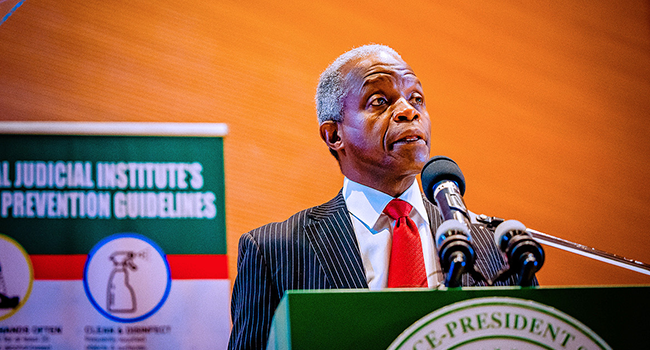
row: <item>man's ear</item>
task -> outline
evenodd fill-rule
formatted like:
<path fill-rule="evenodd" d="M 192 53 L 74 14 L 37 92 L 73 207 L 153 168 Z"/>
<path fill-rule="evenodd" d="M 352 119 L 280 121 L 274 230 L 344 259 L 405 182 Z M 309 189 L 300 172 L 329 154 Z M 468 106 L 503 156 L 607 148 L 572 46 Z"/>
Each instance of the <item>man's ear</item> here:
<path fill-rule="evenodd" d="M 337 122 L 329 120 L 324 122 L 320 124 L 320 136 L 330 149 L 337 152 L 343 148 L 343 141 L 340 134 L 339 129 L 339 125 Z"/>

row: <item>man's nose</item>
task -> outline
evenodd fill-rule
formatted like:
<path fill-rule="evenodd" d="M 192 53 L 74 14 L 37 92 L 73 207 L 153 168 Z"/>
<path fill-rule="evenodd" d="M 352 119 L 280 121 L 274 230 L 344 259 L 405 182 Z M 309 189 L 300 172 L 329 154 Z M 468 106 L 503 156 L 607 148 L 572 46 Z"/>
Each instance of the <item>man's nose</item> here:
<path fill-rule="evenodd" d="M 412 121 L 420 117 L 419 111 L 415 108 L 402 96 L 395 104 L 394 117 L 395 121 L 400 122 L 408 121 Z"/>

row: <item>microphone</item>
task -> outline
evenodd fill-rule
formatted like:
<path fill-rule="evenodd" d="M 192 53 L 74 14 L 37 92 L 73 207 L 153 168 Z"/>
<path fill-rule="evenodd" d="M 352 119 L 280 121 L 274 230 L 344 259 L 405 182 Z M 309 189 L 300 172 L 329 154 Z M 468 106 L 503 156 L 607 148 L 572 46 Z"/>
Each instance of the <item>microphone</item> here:
<path fill-rule="evenodd" d="M 479 272 L 474 269 L 474 262 L 476 258 L 475 250 L 471 242 L 470 219 L 462 197 L 465 191 L 465 179 L 457 164 L 448 157 L 440 156 L 435 156 L 428 161 L 423 168 L 421 175 L 422 183 L 425 194 L 429 201 L 436 204 L 444 220 L 436 231 L 435 238 L 441 265 L 446 274 L 445 283 L 446 287 L 460 287 L 462 274 L 468 273 L 477 281 L 487 281 Z"/>
<path fill-rule="evenodd" d="M 532 286 L 532 282 L 536 272 L 540 270 L 544 263 L 545 257 L 544 251 L 540 244 L 534 240 L 522 223 L 516 220 L 507 220 L 498 225 L 495 231 L 494 236 L 495 241 L 500 250 L 505 253 L 507 258 L 509 267 L 500 272 L 497 276 L 494 282 L 504 281 L 515 273 L 519 272 L 517 284 L 521 286 Z"/>
<path fill-rule="evenodd" d="M 474 262 L 476 257 L 475 250 L 471 242 L 471 235 L 465 224 L 455 219 L 451 219 L 443 222 L 436 231 L 435 236 L 436 247 L 438 247 L 438 252 L 442 268 L 446 274 L 445 285 L 450 288 L 461 287 L 461 278 L 464 273 L 472 271 Z"/>
<path fill-rule="evenodd" d="M 444 220 L 457 220 L 464 224 L 469 231 L 470 225 L 470 218 L 463 200 L 465 189 L 465 179 L 458 165 L 450 158 L 443 156 L 434 156 L 424 166 L 421 174 L 422 184 L 426 196 L 431 203 L 436 203 Z"/>

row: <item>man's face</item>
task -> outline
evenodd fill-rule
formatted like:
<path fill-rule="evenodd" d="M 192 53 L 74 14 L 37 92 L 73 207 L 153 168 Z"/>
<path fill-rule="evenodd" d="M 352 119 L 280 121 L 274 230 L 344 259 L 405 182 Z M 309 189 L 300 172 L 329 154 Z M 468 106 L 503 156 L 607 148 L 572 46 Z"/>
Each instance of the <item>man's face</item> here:
<path fill-rule="evenodd" d="M 344 119 L 339 126 L 339 132 L 343 142 L 344 157 L 360 176 L 385 176 L 392 178 L 418 174 L 429 157 L 431 126 L 429 116 L 426 108 L 422 86 L 412 70 L 404 61 L 386 52 L 381 53 L 351 61 L 344 69 L 346 94 L 344 102 Z"/>

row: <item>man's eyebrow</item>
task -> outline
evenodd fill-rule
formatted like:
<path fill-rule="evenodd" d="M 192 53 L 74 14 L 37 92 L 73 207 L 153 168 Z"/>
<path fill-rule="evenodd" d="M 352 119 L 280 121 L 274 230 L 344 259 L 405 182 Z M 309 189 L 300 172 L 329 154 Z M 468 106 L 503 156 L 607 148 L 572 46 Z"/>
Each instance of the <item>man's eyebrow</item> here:
<path fill-rule="evenodd" d="M 380 72 L 373 72 L 365 76 L 361 88 L 366 88 L 366 86 L 372 83 L 383 80 L 388 80 L 392 82 L 395 80 L 400 79 L 392 72 L 378 71 Z M 414 72 L 410 71 L 402 75 L 402 77 L 407 77 L 408 81 L 412 81 L 412 83 L 421 87 L 422 85 L 419 79 Z"/>
<path fill-rule="evenodd" d="M 384 80 L 393 80 L 396 78 L 393 74 L 385 72 L 374 72 L 365 76 L 363 82 L 362 87 L 366 87 L 368 84 Z"/>

